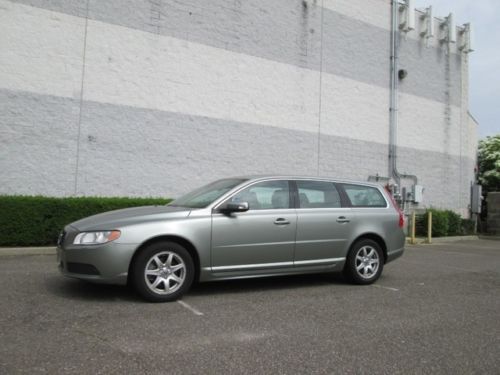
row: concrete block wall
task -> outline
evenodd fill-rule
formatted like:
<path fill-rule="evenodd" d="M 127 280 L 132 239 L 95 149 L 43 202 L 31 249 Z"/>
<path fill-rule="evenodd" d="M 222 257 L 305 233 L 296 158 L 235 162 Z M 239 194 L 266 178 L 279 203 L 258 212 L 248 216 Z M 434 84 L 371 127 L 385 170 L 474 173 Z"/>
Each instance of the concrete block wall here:
<path fill-rule="evenodd" d="M 213 179 L 240 174 L 265 173 L 321 175 L 363 180 L 373 174 L 388 175 L 390 2 L 383 0 L 303 0 L 200 1 L 196 0 L 114 1 L 0 0 L 0 194 L 175 196 Z M 399 170 L 417 175 L 426 189 L 424 204 L 467 212 L 469 186 L 473 176 L 475 127 L 470 125 L 467 109 L 467 58 L 453 47 L 448 53 L 439 43 L 424 48 L 416 30 L 401 40 L 401 64 L 410 74 L 400 85 Z"/>

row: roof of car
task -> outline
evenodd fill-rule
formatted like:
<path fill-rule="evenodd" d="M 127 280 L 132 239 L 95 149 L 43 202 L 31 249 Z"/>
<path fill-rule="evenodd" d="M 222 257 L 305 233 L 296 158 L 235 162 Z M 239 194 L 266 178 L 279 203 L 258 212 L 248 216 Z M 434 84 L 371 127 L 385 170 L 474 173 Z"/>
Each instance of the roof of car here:
<path fill-rule="evenodd" d="M 237 176 L 234 178 L 240 178 L 242 179 L 254 181 L 270 179 L 285 179 L 294 180 L 298 179 L 303 180 L 303 179 L 308 180 L 326 180 L 344 183 L 350 183 L 367 185 L 372 186 L 380 186 L 384 184 L 382 183 L 370 182 L 366 181 L 352 180 L 337 178 L 326 176 L 318 176 L 296 175 L 272 175 L 251 175 Z"/>

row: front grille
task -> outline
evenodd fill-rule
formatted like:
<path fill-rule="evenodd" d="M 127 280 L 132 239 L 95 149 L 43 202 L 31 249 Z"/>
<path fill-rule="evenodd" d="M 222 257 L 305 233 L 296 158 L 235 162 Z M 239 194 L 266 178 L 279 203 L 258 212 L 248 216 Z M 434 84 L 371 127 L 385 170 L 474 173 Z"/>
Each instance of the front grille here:
<path fill-rule="evenodd" d="M 98 275 L 100 274 L 98 270 L 93 265 L 82 263 L 67 262 L 67 271 L 71 273 L 83 274 L 88 275 Z"/>

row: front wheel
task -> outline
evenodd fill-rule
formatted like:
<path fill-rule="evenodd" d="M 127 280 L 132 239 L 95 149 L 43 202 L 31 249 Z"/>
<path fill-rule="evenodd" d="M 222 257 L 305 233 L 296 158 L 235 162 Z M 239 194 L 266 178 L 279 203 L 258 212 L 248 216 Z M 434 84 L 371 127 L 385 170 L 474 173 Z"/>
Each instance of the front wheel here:
<path fill-rule="evenodd" d="M 156 302 L 164 302 L 173 301 L 177 299 L 187 292 L 193 282 L 194 274 L 194 266 L 192 258 L 186 249 L 180 245 L 173 242 L 164 241 L 153 243 L 142 250 L 134 261 L 132 277 L 133 284 L 138 293 L 144 298 L 149 301 Z"/>
<path fill-rule="evenodd" d="M 352 247 L 348 255 L 344 271 L 347 276 L 353 283 L 365 285 L 375 282 L 381 275 L 383 268 L 384 259 L 382 251 L 377 242 L 369 239 L 364 239 L 355 243 Z"/>

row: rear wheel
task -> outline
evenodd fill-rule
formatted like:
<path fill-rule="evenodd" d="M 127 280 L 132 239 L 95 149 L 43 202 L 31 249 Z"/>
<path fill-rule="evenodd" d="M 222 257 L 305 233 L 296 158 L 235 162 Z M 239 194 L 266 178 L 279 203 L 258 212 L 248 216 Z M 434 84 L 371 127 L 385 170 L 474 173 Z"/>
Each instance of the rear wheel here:
<path fill-rule="evenodd" d="M 349 252 L 344 270 L 344 272 L 351 281 L 357 284 L 370 284 L 376 281 L 380 276 L 382 272 L 384 259 L 382 250 L 376 241 L 368 239 L 362 239 L 354 244 Z"/>
<path fill-rule="evenodd" d="M 194 266 L 192 258 L 186 249 L 175 242 L 163 241 L 161 242 L 153 243 L 142 250 L 134 261 L 132 277 L 133 285 L 140 295 L 147 300 L 154 302 L 166 302 L 176 300 L 189 290 L 194 278 Z"/>

